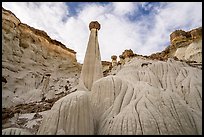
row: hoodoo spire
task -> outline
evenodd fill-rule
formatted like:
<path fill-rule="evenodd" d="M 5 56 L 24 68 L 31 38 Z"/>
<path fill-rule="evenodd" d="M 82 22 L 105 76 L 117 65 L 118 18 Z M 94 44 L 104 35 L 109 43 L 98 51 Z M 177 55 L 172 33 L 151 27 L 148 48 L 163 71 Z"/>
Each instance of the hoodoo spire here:
<path fill-rule="evenodd" d="M 97 21 L 93 21 L 89 24 L 90 34 L 88 44 L 85 56 L 79 81 L 78 89 L 89 90 L 90 92 L 93 82 L 103 77 L 102 67 L 101 60 L 100 51 L 98 41 L 98 30 L 100 29 L 100 25 Z"/>

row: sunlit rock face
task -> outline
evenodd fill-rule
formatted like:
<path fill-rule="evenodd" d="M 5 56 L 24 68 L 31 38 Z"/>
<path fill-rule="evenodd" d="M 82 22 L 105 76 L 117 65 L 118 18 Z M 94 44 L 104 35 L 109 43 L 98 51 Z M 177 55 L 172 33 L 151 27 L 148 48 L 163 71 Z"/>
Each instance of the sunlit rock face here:
<path fill-rule="evenodd" d="M 198 63 L 202 63 L 202 27 L 200 27 L 186 32 L 181 30 L 178 30 L 172 33 L 170 36 L 172 46 L 175 46 L 175 52 L 174 52 L 171 54 L 179 59 L 179 60 L 194 61 Z"/>
<path fill-rule="evenodd" d="M 38 30 L 20 22 L 20 20 L 16 18 L 14 14 L 2 8 L 2 80 L 2 107 L 7 108 L 18 104 L 22 104 L 49 99 L 59 96 L 57 94 L 72 92 L 68 90 L 77 85 L 81 67 L 77 62 L 76 57 L 76 53 L 74 50 L 66 48 L 63 44 L 57 41 L 50 38 L 44 31 Z M 67 86 L 69 88 L 64 88 Z"/>
<path fill-rule="evenodd" d="M 179 59 L 184 60 L 191 61 L 195 61 L 199 63 L 202 63 L 202 40 L 200 40 L 195 42 L 194 42 L 189 45 L 190 46 L 181 47 L 177 49 L 174 55 L 175 56 Z"/>
<path fill-rule="evenodd" d="M 187 32 L 181 30 L 177 30 L 172 33 L 171 33 L 170 37 L 171 43 L 172 45 L 170 46 L 175 46 L 175 51 L 172 55 L 176 57 L 180 60 L 193 61 L 200 63 L 202 63 L 202 27 L 201 27 L 194 29 Z"/>
<path fill-rule="evenodd" d="M 193 40 L 198 39 L 200 39 L 202 36 L 202 27 L 198 27 L 200 28 L 193 29 L 189 31 L 186 32 L 182 30 L 177 30 L 171 33 L 170 36 L 170 40 L 171 44 L 176 45 L 183 41 L 187 41 L 189 39 Z"/>
<path fill-rule="evenodd" d="M 189 31 L 186 32 L 182 30 L 177 30 L 171 33 L 170 36 L 170 42 L 171 44 L 164 50 L 161 52 L 151 54 L 153 55 L 148 56 L 152 59 L 166 60 L 169 58 L 177 58 L 178 60 L 182 60 L 188 62 L 193 62 L 201 64 L 202 62 L 202 27 L 198 27 L 200 28 L 193 29 Z"/>

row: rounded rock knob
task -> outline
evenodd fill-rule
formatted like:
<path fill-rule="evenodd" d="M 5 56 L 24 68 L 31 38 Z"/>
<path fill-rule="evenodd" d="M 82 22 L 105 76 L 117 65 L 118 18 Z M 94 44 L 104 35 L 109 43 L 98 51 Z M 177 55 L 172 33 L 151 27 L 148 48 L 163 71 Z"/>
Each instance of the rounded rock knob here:
<path fill-rule="evenodd" d="M 116 55 L 112 55 L 111 58 L 112 60 L 116 60 L 117 58 L 117 56 Z"/>
<path fill-rule="evenodd" d="M 90 31 L 92 28 L 95 28 L 99 30 L 100 30 L 100 24 L 96 21 L 91 21 L 93 22 L 90 22 L 89 27 Z"/>

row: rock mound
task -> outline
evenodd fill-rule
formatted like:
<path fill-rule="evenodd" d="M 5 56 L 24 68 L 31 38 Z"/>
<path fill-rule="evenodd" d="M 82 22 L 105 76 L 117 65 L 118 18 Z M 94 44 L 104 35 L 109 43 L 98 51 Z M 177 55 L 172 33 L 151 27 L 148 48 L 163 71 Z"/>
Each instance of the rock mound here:
<path fill-rule="evenodd" d="M 79 135 L 87 135 L 94 134 L 94 125 L 92 109 L 90 105 L 88 92 L 84 91 L 77 91 L 67 96 L 66 96 L 57 101 L 54 105 L 50 111 L 43 120 L 37 134 L 52 135 L 74 135 L 72 134 Z"/>
<path fill-rule="evenodd" d="M 105 135 L 120 134 L 120 135 L 127 134 L 133 135 L 162 134 L 168 135 L 171 134 L 202 134 L 202 70 L 190 66 L 184 62 L 176 61 L 170 58 L 167 62 L 147 60 L 134 58 L 119 71 L 115 76 L 111 75 L 100 79 L 94 82 L 90 92 L 77 91 L 63 98 L 51 109 L 50 114 L 44 121 L 39 130 L 38 134 L 49 134 L 47 133 L 56 134 L 88 134 L 86 133 L 93 134 Z M 80 117 L 86 117 L 87 123 L 91 128 L 86 131 L 78 131 L 83 128 L 77 123 L 84 123 L 80 121 Z M 71 123 L 73 131 L 70 129 L 69 123 L 55 124 L 50 124 L 49 120 L 60 123 L 67 120 L 72 117 L 73 121 Z M 86 98 L 86 102 L 81 106 L 78 104 Z M 85 113 L 80 112 L 85 110 Z M 70 108 L 76 108 L 73 110 Z"/>

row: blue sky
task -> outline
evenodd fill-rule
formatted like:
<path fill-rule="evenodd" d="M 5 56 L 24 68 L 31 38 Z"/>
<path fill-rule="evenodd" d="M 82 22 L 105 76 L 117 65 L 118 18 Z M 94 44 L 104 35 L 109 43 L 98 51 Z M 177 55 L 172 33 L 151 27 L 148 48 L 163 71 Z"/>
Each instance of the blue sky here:
<path fill-rule="evenodd" d="M 99 43 L 102 61 L 103 60 L 111 61 L 111 56 L 115 55 L 119 56 L 125 49 L 131 49 L 138 54 L 147 55 L 164 50 L 170 43 L 169 37 L 170 33 L 177 29 L 182 29 L 186 31 L 202 26 L 202 2 L 101 2 L 58 2 L 3 2 L 2 5 L 5 9 L 11 10 L 22 22 L 38 29 L 46 31 L 50 37 L 59 41 L 66 45 L 69 48 L 74 49 L 77 53 L 77 60 L 82 64 L 85 55 L 89 34 L 90 32 L 88 28 L 89 23 L 93 20 L 97 20 L 101 24 L 101 28 L 99 31 Z"/>
<path fill-rule="evenodd" d="M 78 8 L 82 6 L 83 8 L 83 6 L 88 5 L 91 3 L 94 3 L 92 2 L 66 2 L 66 5 L 69 7 L 71 16 L 76 16 L 77 14 Z M 110 3 L 111 2 L 94 2 L 100 5 L 103 5 L 104 6 Z"/>

